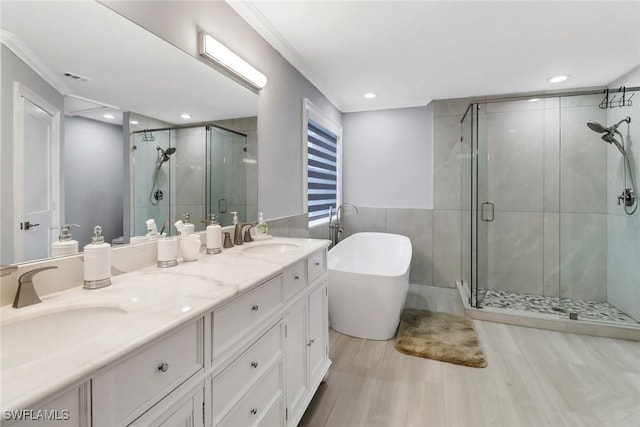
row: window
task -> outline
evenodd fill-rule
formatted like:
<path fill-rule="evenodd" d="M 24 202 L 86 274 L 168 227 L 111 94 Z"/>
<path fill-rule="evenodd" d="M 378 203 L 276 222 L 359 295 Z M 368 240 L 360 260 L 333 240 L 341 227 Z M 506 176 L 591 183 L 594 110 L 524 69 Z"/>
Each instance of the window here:
<path fill-rule="evenodd" d="M 305 137 L 304 158 L 305 171 L 304 175 L 305 203 L 304 209 L 308 214 L 310 226 L 328 221 L 330 209 L 336 210 L 341 198 L 341 150 L 340 143 L 342 131 L 341 126 L 332 121 L 318 111 L 316 107 L 305 99 Z"/>

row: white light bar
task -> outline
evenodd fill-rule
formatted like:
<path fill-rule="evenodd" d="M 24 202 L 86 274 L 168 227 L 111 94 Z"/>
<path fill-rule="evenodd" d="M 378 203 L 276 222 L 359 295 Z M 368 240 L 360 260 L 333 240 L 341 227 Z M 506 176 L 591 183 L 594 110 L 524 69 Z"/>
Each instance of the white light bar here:
<path fill-rule="evenodd" d="M 267 82 L 266 76 L 245 61 L 211 36 L 203 32 L 199 32 L 199 53 L 203 56 L 214 61 L 245 80 L 257 89 L 263 88 Z"/>

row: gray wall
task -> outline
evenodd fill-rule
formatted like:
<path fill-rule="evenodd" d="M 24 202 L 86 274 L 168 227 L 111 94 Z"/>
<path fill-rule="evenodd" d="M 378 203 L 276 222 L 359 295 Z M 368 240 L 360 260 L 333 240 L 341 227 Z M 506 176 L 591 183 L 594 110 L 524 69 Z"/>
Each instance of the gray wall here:
<path fill-rule="evenodd" d="M 38 75 L 7 48 L 2 44 L 1 51 L 1 116 L 1 173 L 0 192 L 1 196 L 0 219 L 1 236 L 0 241 L 0 264 L 5 265 L 13 262 L 14 228 L 19 221 L 13 218 L 13 119 L 13 109 L 14 101 L 13 96 L 14 82 L 18 81 L 63 112 L 63 96 Z M 64 149 L 64 131 L 61 136 L 61 153 Z M 64 189 L 61 185 L 61 199 L 64 200 Z M 60 215 L 64 218 L 64 211 Z M 60 165 L 63 169 L 63 160 Z"/>
<path fill-rule="evenodd" d="M 106 242 L 123 235 L 123 199 L 122 195 L 124 166 L 122 157 L 123 143 L 121 126 L 83 118 L 66 116 L 64 124 L 66 149 L 62 155 L 65 165 L 62 175 L 66 193 L 65 207 L 66 213 L 64 222 L 79 224 L 80 228 L 72 228 L 71 233 L 79 243 L 80 249 L 91 241 L 94 225 L 102 225 Z"/>
<path fill-rule="evenodd" d="M 343 114 L 343 200 L 364 207 L 387 207 L 432 209 L 433 144 L 432 111 L 430 106 Z"/>
<path fill-rule="evenodd" d="M 300 160 L 302 156 L 302 108 L 303 98 L 308 98 L 332 120 L 341 123 L 341 113 L 311 83 L 294 68 L 228 5 L 221 1 L 177 1 L 155 2 L 125 1 L 102 1 L 109 7 L 197 58 L 197 30 L 204 30 L 249 62 L 267 76 L 269 82 L 260 93 L 258 105 L 259 162 L 258 171 L 258 197 L 259 211 L 264 212 L 266 219 L 302 214 L 302 165 Z"/>

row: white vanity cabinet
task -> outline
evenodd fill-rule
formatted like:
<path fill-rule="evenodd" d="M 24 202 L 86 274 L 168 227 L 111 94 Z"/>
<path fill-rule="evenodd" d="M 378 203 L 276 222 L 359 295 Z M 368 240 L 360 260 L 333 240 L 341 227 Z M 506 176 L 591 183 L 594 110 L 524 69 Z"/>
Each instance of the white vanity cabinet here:
<path fill-rule="evenodd" d="M 89 385 L 85 382 L 79 386 L 62 393 L 31 411 L 17 411 L 12 414 L 3 413 L 3 419 L 1 425 L 20 427 L 53 426 L 78 427 L 88 427 L 91 425 L 90 414 L 90 400 Z M 8 418 L 15 420 L 15 422 L 8 421 Z"/>
<path fill-rule="evenodd" d="M 246 426 L 269 425 L 274 419 L 283 418 L 283 414 L 277 415 L 278 410 L 282 411 L 282 404 L 284 393 L 283 350 L 284 333 L 282 320 L 283 298 L 282 274 L 215 310 L 212 315 L 212 367 L 213 365 L 211 409 L 214 426 Z"/>
<path fill-rule="evenodd" d="M 330 363 L 328 356 L 327 276 L 326 269 L 326 249 L 310 254 L 305 260 L 286 269 L 283 275 L 285 282 L 284 288 L 292 290 L 287 296 L 284 319 L 285 325 L 285 353 L 286 389 L 286 426 L 297 425 L 310 401 L 328 370 Z M 287 280 L 293 281 L 287 285 Z"/>
<path fill-rule="evenodd" d="M 199 371 L 203 371 L 203 317 L 197 320 L 181 327 L 142 349 L 119 363 L 108 367 L 91 379 L 92 399 L 92 418 L 94 427 L 108 427 L 128 424 Z"/>

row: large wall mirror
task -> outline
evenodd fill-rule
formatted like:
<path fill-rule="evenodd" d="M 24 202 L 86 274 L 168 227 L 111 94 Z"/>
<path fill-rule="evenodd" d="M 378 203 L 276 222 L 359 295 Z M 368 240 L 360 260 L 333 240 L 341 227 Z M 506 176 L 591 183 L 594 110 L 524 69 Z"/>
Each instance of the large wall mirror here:
<path fill-rule="evenodd" d="M 2 186 L 0 263 L 4 265 L 38 259 L 51 256 L 51 243 L 58 241 L 59 227 L 65 224 L 79 224 L 70 230 L 81 249 L 90 242 L 93 226 L 101 224 L 106 241 L 116 244 L 128 243 L 130 237 L 146 234 L 146 219 L 154 219 L 159 229 L 166 221 L 168 234 L 175 233 L 173 223 L 187 213 L 198 231 L 209 213 L 216 213 L 224 226 L 231 223 L 231 212 L 237 212 L 241 221 L 255 220 L 257 212 L 257 94 L 233 81 L 204 63 L 96 2 L 43 1 L 39 2 L 3 2 L 1 19 L 2 31 Z"/>

